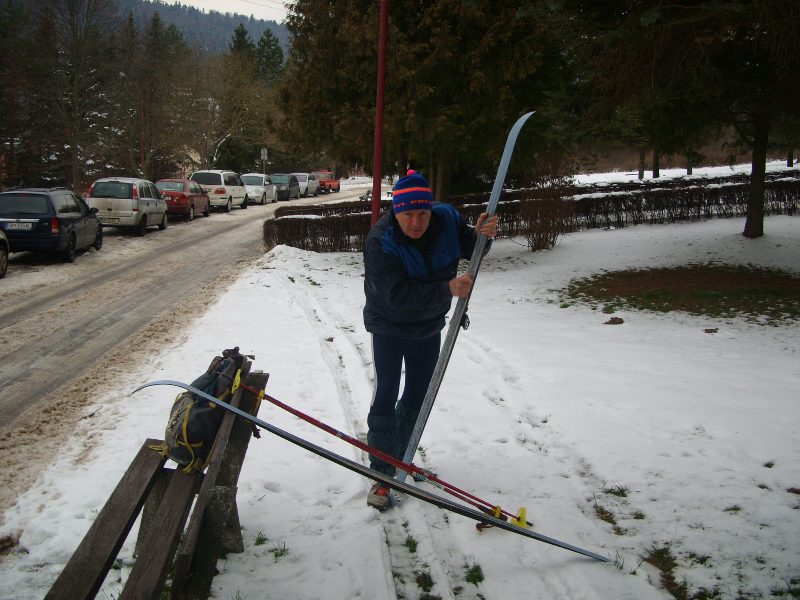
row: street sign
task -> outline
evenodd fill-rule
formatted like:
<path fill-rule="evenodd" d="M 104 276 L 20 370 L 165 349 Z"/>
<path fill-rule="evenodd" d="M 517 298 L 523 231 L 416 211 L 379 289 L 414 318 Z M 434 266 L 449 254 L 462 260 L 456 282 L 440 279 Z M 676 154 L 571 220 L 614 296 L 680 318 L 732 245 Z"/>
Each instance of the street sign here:
<path fill-rule="evenodd" d="M 267 160 L 268 156 L 266 147 L 265 147 L 261 149 L 261 160 L 263 161 Z"/>

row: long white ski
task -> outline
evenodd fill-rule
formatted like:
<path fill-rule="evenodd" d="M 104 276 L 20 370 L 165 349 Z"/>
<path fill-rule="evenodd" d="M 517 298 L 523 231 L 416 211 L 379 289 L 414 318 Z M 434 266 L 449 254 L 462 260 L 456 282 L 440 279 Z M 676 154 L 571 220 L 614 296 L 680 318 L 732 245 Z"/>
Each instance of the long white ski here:
<path fill-rule="evenodd" d="M 469 297 L 458 299 L 433 375 L 430 382 L 414 428 L 402 458 L 404 463 L 411 463 L 414 457 L 451 356 L 460 328 L 466 329 L 469 323 L 466 313 Z M 501 192 L 519 133 L 524 124 L 535 112 L 528 112 L 520 117 L 510 129 L 486 211 L 489 217 L 495 214 Z M 486 236 L 479 234 L 467 271 L 477 278 L 487 241 Z M 404 482 L 407 472 L 400 470 L 394 475 L 397 481 Z"/>

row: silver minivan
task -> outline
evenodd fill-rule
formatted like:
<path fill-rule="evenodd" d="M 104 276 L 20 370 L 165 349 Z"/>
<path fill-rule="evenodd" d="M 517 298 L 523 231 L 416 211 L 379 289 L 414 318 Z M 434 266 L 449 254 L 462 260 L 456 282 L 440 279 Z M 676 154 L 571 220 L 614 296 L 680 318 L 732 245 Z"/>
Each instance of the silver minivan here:
<path fill-rule="evenodd" d="M 89 189 L 86 200 L 88 205 L 98 209 L 98 216 L 103 227 L 121 227 L 133 229 L 137 235 L 143 236 L 149 226 L 157 225 L 162 230 L 167 229 L 167 204 L 163 196 L 153 183 L 146 179 L 122 177 L 109 177 L 96 180 Z"/>

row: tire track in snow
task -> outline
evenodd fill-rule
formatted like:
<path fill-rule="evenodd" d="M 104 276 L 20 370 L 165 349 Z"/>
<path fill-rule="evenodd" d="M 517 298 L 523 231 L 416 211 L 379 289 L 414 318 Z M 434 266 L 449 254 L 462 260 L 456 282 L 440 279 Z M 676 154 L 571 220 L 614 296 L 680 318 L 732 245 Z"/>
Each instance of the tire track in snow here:
<path fill-rule="evenodd" d="M 421 590 L 417 581 L 419 573 L 428 573 L 433 581 L 432 596 L 452 600 L 486 600 L 479 587 L 465 582 L 466 567 L 472 562 L 451 544 L 444 543 L 450 538 L 441 531 L 448 526 L 448 516 L 440 509 L 409 500 L 401 501 L 401 506 L 388 511 L 380 516 L 385 535 L 386 546 L 398 598 L 416 598 Z M 286 274 L 283 287 L 304 313 L 312 329 L 316 330 L 322 356 L 336 382 L 339 400 L 351 429 L 350 434 L 365 442 L 367 405 L 359 406 L 355 399 L 357 393 L 363 398 L 371 398 L 373 373 L 369 352 L 357 333 L 362 323 L 353 323 L 335 311 L 327 295 L 328 290 L 321 287 L 307 271 L 301 276 Z M 368 459 L 366 452 L 358 451 L 360 461 L 367 465 Z M 360 381 L 357 391 L 351 388 L 349 381 Z M 409 550 L 414 544 L 415 552 Z M 370 484 L 367 480 L 366 490 Z"/>

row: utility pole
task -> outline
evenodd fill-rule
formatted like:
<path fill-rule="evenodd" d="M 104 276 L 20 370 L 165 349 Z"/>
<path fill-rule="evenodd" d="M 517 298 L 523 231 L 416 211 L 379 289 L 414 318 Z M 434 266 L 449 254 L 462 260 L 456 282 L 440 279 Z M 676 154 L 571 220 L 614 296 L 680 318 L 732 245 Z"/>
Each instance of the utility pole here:
<path fill-rule="evenodd" d="M 380 214 L 382 167 L 384 109 L 385 79 L 385 70 L 388 22 L 388 0 L 380 0 L 380 15 L 377 77 L 376 106 L 374 144 L 372 203 L 372 211 L 371 222 L 374 226 L 378 219 Z"/>

